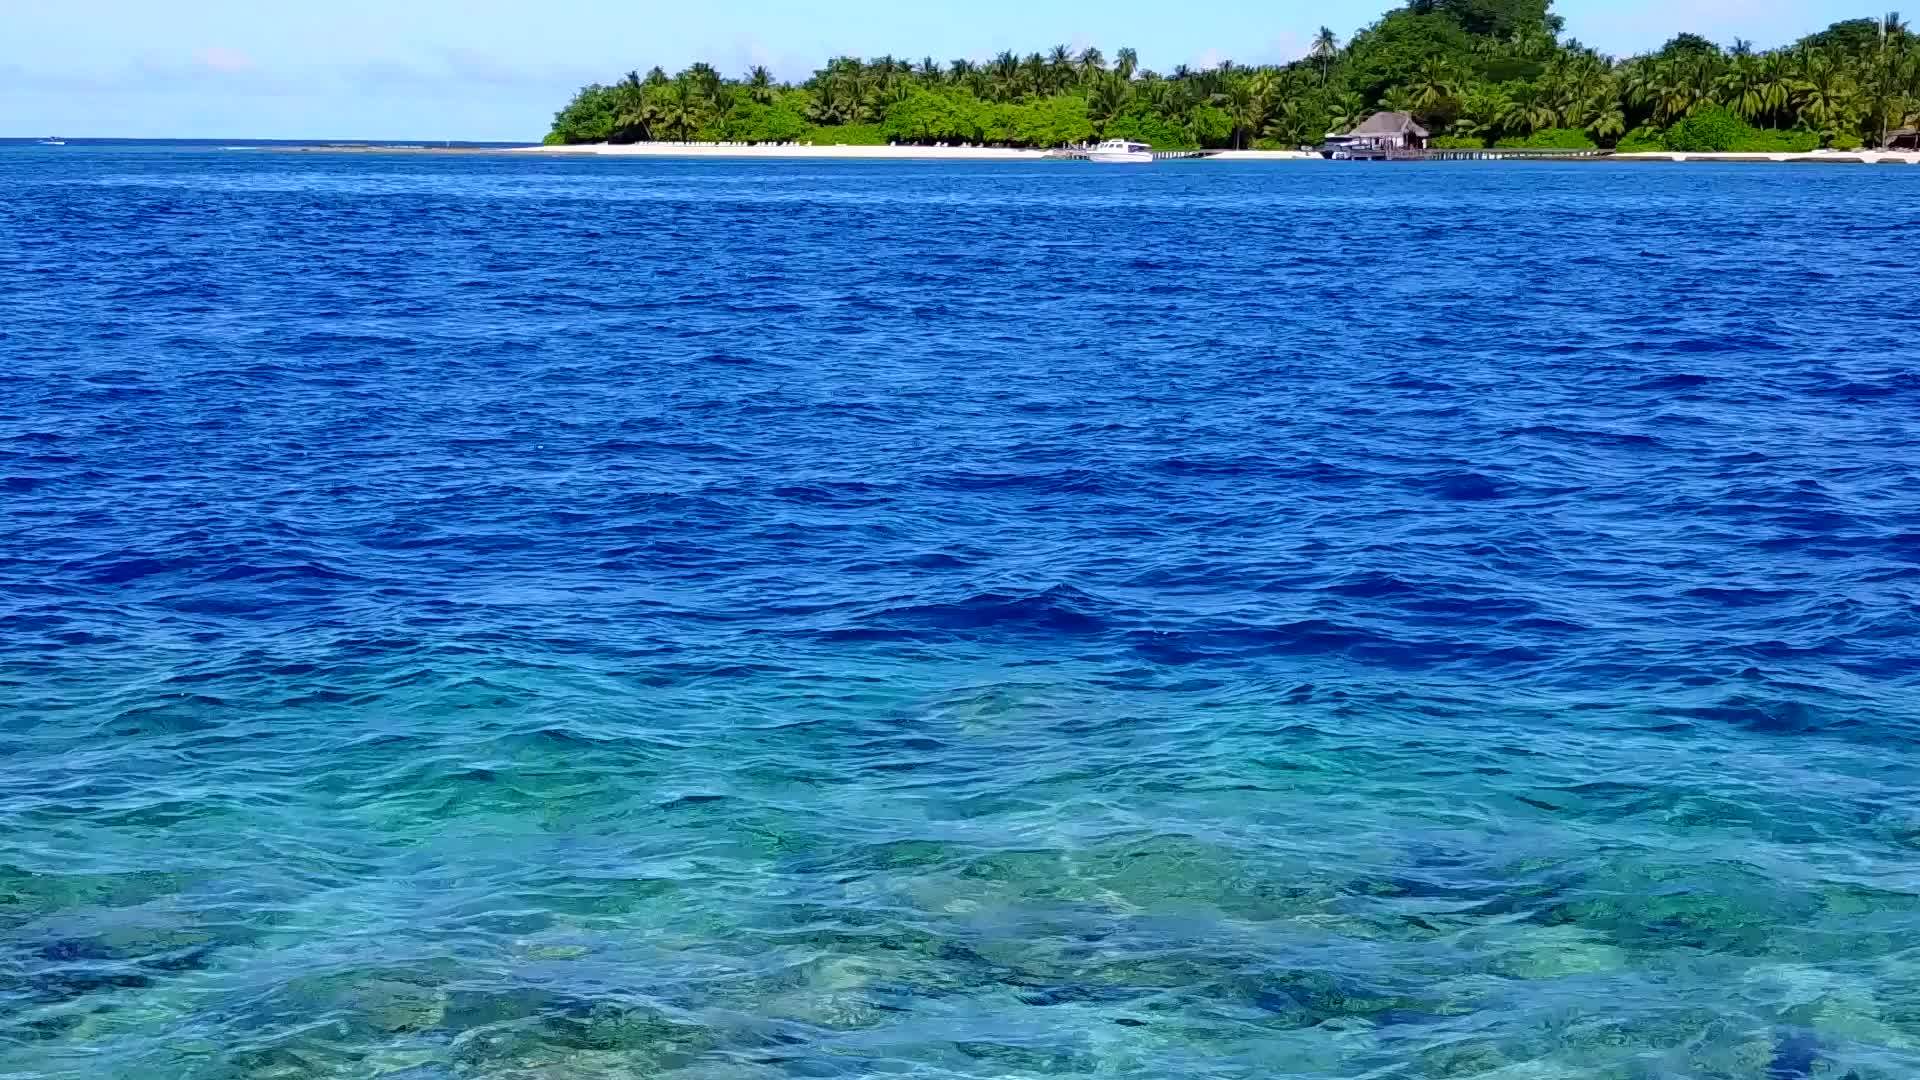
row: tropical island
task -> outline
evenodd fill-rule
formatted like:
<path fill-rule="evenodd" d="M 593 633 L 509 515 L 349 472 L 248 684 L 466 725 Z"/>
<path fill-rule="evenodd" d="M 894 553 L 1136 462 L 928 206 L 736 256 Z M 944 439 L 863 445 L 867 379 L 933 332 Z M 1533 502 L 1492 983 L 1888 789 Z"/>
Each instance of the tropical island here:
<path fill-rule="evenodd" d="M 1348 131 L 1376 112 L 1408 113 L 1431 131 L 1433 147 L 1789 152 L 1885 145 L 1911 139 L 1920 108 L 1920 40 L 1896 15 L 1839 22 L 1781 48 L 1762 51 L 1739 39 L 1725 47 L 1691 33 L 1679 33 L 1655 53 L 1616 60 L 1567 37 L 1548 0 L 1414 0 L 1343 40 L 1323 27 L 1302 59 L 1283 65 L 1247 66 L 1226 61 L 1204 71 L 1181 66 L 1163 74 L 1142 68 L 1134 50 L 1002 53 L 990 62 L 835 58 L 800 84 L 778 82 L 764 66 L 731 80 L 703 62 L 670 77 L 660 68 L 583 88 L 556 116 L 547 145 L 681 141 L 879 146 L 889 144 L 1055 147 L 1117 137 L 1163 148 L 1288 149 L 1318 144 L 1326 133 Z"/>

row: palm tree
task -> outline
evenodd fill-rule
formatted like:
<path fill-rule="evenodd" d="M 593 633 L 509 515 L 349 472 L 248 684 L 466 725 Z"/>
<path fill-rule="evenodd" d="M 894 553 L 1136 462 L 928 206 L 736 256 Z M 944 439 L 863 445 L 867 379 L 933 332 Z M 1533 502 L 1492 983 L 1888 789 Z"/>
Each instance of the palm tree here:
<path fill-rule="evenodd" d="M 1083 80 L 1089 79 L 1105 70 L 1105 59 L 1103 53 L 1098 48 L 1089 46 L 1080 53 L 1077 59 L 1079 73 Z"/>
<path fill-rule="evenodd" d="M 1411 114 L 1418 108 L 1414 94 L 1407 86 L 1396 86 L 1391 89 L 1381 98 L 1380 107 L 1384 110 Z"/>
<path fill-rule="evenodd" d="M 1322 86 L 1327 82 L 1331 60 L 1337 55 L 1339 47 L 1338 39 L 1330 28 L 1322 25 L 1316 35 L 1309 51 L 1309 57 L 1318 60 L 1320 65 Z"/>
<path fill-rule="evenodd" d="M 1040 53 L 1030 53 L 1022 62 L 1020 78 L 1022 95 L 1041 93 L 1048 84 L 1048 73 L 1046 61 Z"/>
<path fill-rule="evenodd" d="M 863 80 L 855 84 L 851 113 L 851 122 L 855 124 L 866 124 L 878 121 L 885 107 L 893 98 L 889 96 L 890 92 L 877 80 Z"/>
<path fill-rule="evenodd" d="M 1674 59 L 1654 61 L 1638 79 L 1633 93 L 1644 95 L 1656 118 L 1661 124 L 1670 124 L 1714 103 L 1721 78 L 1717 54 L 1690 53 Z"/>
<path fill-rule="evenodd" d="M 1129 83 L 1115 73 L 1103 73 L 1090 84 L 1087 100 L 1088 118 L 1093 121 L 1097 130 L 1103 130 L 1105 125 L 1125 108 L 1129 94 Z"/>
<path fill-rule="evenodd" d="M 1763 92 L 1769 106 L 1769 115 L 1775 126 L 1782 127 L 1792 126 L 1790 116 L 1797 85 L 1793 58 L 1784 52 L 1767 56 L 1764 66 Z"/>
<path fill-rule="evenodd" d="M 1637 107 L 1650 108 L 1657 95 L 1658 76 L 1656 64 L 1652 60 L 1641 58 L 1623 64 L 1618 74 L 1620 95 L 1622 102 Z"/>
<path fill-rule="evenodd" d="M 1453 134 L 1465 137 L 1476 137 L 1485 140 L 1496 136 L 1511 106 L 1510 100 L 1499 86 L 1480 84 L 1469 89 L 1461 104 L 1460 116 L 1451 127 Z"/>
<path fill-rule="evenodd" d="M 928 86 L 938 86 L 942 80 L 942 69 L 939 63 L 930 56 L 922 58 L 916 73 L 917 78 L 924 84 Z"/>
<path fill-rule="evenodd" d="M 886 54 L 867 65 L 863 73 L 863 86 L 875 102 L 882 103 L 898 99 L 906 92 L 905 82 L 911 71 L 911 65 Z"/>
<path fill-rule="evenodd" d="M 1537 86 L 1527 83 L 1518 83 L 1509 91 L 1509 105 L 1500 122 L 1502 127 L 1508 130 L 1529 135 L 1554 126 L 1558 120 L 1557 114 Z"/>
<path fill-rule="evenodd" d="M 1909 55 L 1901 81 L 1902 89 L 1902 126 L 1912 126 L 1915 120 L 1915 113 L 1920 110 L 1920 53 L 1909 48 Z"/>
<path fill-rule="evenodd" d="M 807 118 L 818 125 L 835 125 L 849 122 L 843 82 L 825 81 L 818 84 L 806 110 Z"/>
<path fill-rule="evenodd" d="M 1011 50 L 1000 53 L 992 62 L 988 70 L 990 95 L 994 100 L 1011 101 L 1019 96 L 1019 82 L 1021 74 L 1021 62 Z"/>
<path fill-rule="evenodd" d="M 1515 31 L 1509 40 L 1508 46 L 1514 55 L 1524 59 L 1536 60 L 1545 59 L 1558 47 L 1552 35 L 1543 27 L 1524 27 Z"/>
<path fill-rule="evenodd" d="M 1347 91 L 1334 96 L 1330 102 L 1329 117 L 1329 130 L 1336 133 L 1349 131 L 1359 126 L 1366 118 L 1368 113 L 1365 100 L 1357 93 Z"/>
<path fill-rule="evenodd" d="M 1610 102 L 1594 102 L 1590 120 L 1584 128 L 1596 142 L 1603 143 L 1610 139 L 1616 139 L 1626 132 L 1625 116 L 1616 99 Z"/>
<path fill-rule="evenodd" d="M 1691 55 L 1678 64 L 1676 89 L 1685 99 L 1684 115 L 1690 115 L 1716 103 L 1715 90 L 1723 75 L 1723 61 L 1717 54 L 1701 52 Z"/>
<path fill-rule="evenodd" d="M 746 84 L 749 99 L 759 104 L 766 105 L 771 104 L 774 99 L 773 81 L 769 70 L 764 66 L 755 65 L 749 73 Z"/>
<path fill-rule="evenodd" d="M 1298 146 L 1318 141 L 1324 132 L 1324 110 L 1317 96 L 1288 93 L 1283 89 L 1270 99 L 1270 118 L 1260 132 L 1264 137 L 1286 146 Z"/>
<path fill-rule="evenodd" d="M 1871 116 L 1878 128 L 1878 143 L 1884 146 L 1890 127 L 1890 113 L 1897 112 L 1903 116 L 1905 112 L 1902 85 L 1906 67 L 1909 36 L 1906 25 L 1897 12 L 1889 12 L 1877 23 L 1878 38 L 1869 85 Z"/>
<path fill-rule="evenodd" d="M 1241 81 L 1232 85 L 1225 96 L 1224 106 L 1233 125 L 1234 150 L 1245 149 L 1244 138 L 1246 134 L 1259 131 L 1265 120 L 1267 102 L 1255 93 L 1250 81 Z"/>
<path fill-rule="evenodd" d="M 1119 75 L 1122 80 L 1131 81 L 1139 68 L 1138 56 L 1136 51 L 1129 47 L 1122 47 L 1116 54 L 1115 72 Z"/>
<path fill-rule="evenodd" d="M 704 62 L 695 62 L 685 71 L 682 77 L 702 103 L 711 106 L 717 106 L 721 96 L 722 78 L 711 65 Z"/>
<path fill-rule="evenodd" d="M 659 101 L 654 94 L 650 94 L 635 71 L 618 88 L 618 111 L 615 118 L 615 126 L 622 139 L 630 137 L 635 141 L 651 141 L 656 137 L 655 129 L 660 117 Z"/>
<path fill-rule="evenodd" d="M 1878 27 L 1879 46 L 1883 49 L 1897 44 L 1909 36 L 1909 29 L 1897 11 L 1890 11 L 1880 21 Z"/>
<path fill-rule="evenodd" d="M 1257 70 L 1248 81 L 1248 86 L 1255 97 L 1270 105 L 1282 97 L 1283 89 L 1282 79 L 1278 70 L 1269 67 Z"/>
<path fill-rule="evenodd" d="M 658 125 L 668 139 L 684 141 L 690 139 L 703 122 L 703 102 L 699 90 L 690 85 L 676 83 L 658 91 Z"/>
<path fill-rule="evenodd" d="M 1047 58 L 1046 85 L 1052 92 L 1064 89 L 1072 83 L 1074 71 L 1073 62 L 1073 54 L 1067 45 L 1054 45 Z"/>
<path fill-rule="evenodd" d="M 1762 62 L 1749 54 L 1735 57 L 1727 72 L 1717 82 L 1718 99 L 1724 103 L 1731 112 L 1745 120 L 1752 121 L 1764 115 L 1769 109 L 1766 72 Z"/>
<path fill-rule="evenodd" d="M 1461 84 L 1456 72 L 1450 63 L 1439 57 L 1431 57 L 1422 63 L 1414 75 L 1410 88 L 1415 107 L 1430 114 L 1446 103 L 1458 98 L 1461 93 Z"/>
<path fill-rule="evenodd" d="M 1857 90 L 1844 68 L 1828 54 L 1814 53 L 1807 59 L 1795 98 L 1796 104 L 1804 118 L 1830 135 L 1838 133 L 1852 116 L 1857 100 Z"/>

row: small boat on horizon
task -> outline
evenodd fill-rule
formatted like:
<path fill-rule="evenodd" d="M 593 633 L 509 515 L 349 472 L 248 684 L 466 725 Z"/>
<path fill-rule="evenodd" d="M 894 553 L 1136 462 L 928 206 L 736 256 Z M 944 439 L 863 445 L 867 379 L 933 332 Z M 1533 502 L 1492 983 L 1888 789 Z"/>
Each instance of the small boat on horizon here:
<path fill-rule="evenodd" d="M 1154 160 L 1150 145 L 1119 139 L 1109 139 L 1098 144 L 1087 152 L 1087 160 L 1097 163 L 1110 164 L 1151 164 Z"/>
<path fill-rule="evenodd" d="M 57 137 L 48 137 L 39 141 L 39 145 L 48 146 L 66 146 L 66 141 Z"/>

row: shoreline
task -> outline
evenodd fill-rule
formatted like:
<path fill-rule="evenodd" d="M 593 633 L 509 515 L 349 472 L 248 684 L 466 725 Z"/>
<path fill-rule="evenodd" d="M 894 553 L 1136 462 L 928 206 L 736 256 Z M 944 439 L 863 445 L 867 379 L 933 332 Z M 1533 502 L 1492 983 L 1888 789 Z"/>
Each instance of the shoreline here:
<path fill-rule="evenodd" d="M 1671 151 L 1616 153 L 1609 156 L 1609 160 L 1663 162 L 1861 164 L 1920 164 L 1920 152 L 1858 150 L 1854 151 L 1770 152 L 1679 152 Z"/>
<path fill-rule="evenodd" d="M 1060 160 L 1045 150 L 969 146 L 647 143 L 619 144 L 596 143 L 559 146 L 473 147 L 317 145 L 248 147 L 271 152 L 436 155 L 541 155 L 577 158 L 584 157 L 688 159 L 964 161 L 1033 162 Z M 1659 151 L 1603 154 L 1569 159 L 1583 162 L 1777 164 L 1920 165 L 1920 152 L 1859 150 L 1798 152 L 1693 152 Z M 1236 162 L 1328 161 L 1316 152 L 1263 150 L 1222 150 L 1202 153 L 1188 159 Z M 1512 158 L 1491 160 L 1539 161 L 1553 158 L 1527 156 L 1517 150 Z"/>
<path fill-rule="evenodd" d="M 561 146 L 533 146 L 508 149 L 504 153 L 585 156 L 779 159 L 866 159 L 978 161 L 1029 161 L 1060 160 L 1048 150 L 971 146 L 776 144 L 645 143 L 619 144 L 596 143 Z M 1195 160 L 1323 160 L 1319 154 L 1299 151 L 1212 151 Z"/>
<path fill-rule="evenodd" d="M 580 156 L 635 157 L 837 159 L 954 160 L 1047 161 L 1047 151 L 996 147 L 831 145 L 819 144 L 733 144 L 645 142 L 626 144 L 595 143 L 558 146 L 534 146 L 509 149 L 505 153 Z"/>

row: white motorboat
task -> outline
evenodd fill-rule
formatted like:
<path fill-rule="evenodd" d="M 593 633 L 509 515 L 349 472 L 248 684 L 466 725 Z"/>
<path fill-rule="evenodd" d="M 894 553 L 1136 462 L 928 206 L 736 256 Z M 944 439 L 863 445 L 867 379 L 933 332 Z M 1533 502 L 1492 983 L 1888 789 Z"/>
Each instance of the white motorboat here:
<path fill-rule="evenodd" d="M 39 145 L 48 146 L 62 146 L 66 145 L 65 141 L 56 137 L 49 137 L 39 141 Z"/>
<path fill-rule="evenodd" d="M 1154 160 L 1151 147 L 1146 144 L 1117 139 L 1109 139 L 1098 144 L 1087 153 L 1087 160 L 1097 163 L 1112 164 L 1151 164 Z"/>

